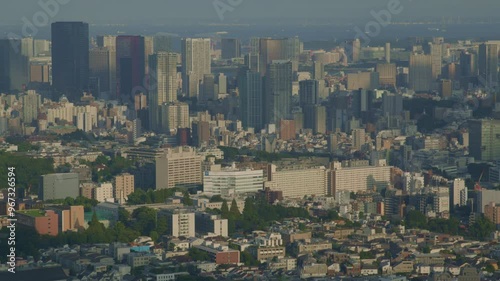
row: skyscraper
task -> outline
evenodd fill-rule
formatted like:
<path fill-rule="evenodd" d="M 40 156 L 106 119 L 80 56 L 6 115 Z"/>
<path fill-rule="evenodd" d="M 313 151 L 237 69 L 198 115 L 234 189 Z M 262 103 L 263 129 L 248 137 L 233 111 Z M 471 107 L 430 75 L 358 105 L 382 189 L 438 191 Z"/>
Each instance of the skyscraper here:
<path fill-rule="evenodd" d="M 360 150 L 361 148 L 366 142 L 365 137 L 366 139 L 365 130 L 366 129 L 354 129 L 352 132 L 353 144 L 353 148 L 357 150 Z"/>
<path fill-rule="evenodd" d="M 469 120 L 469 134 L 474 137 L 470 137 L 469 149 L 470 155 L 474 157 L 477 160 L 488 161 L 492 161 L 500 159 L 500 120 L 480 119 L 482 120 Z"/>
<path fill-rule="evenodd" d="M 260 57 L 257 51 L 257 54 L 254 54 L 250 53 L 246 55 L 245 54 L 244 61 L 246 67 L 254 72 L 260 72 L 261 68 L 260 67 Z"/>
<path fill-rule="evenodd" d="M 143 88 L 147 85 L 144 85 L 145 78 L 145 44 L 144 37 L 140 36 L 118 36 L 116 39 L 116 70 L 118 93 L 119 98 L 125 101 L 131 100 L 141 86 Z"/>
<path fill-rule="evenodd" d="M 477 74 L 476 55 L 472 53 L 463 51 L 460 55 L 460 69 L 459 73 L 461 78 L 467 78 L 478 75 Z"/>
<path fill-rule="evenodd" d="M 298 58 L 300 54 L 301 43 L 298 37 L 291 38 L 276 39 L 268 38 L 260 38 L 259 43 L 260 70 L 262 75 L 265 75 L 267 70 L 267 66 L 275 60 L 288 60 L 292 62 L 292 70 L 297 72 L 298 68 Z"/>
<path fill-rule="evenodd" d="M 239 40 L 240 39 L 230 38 L 222 38 L 221 41 L 221 53 L 222 59 L 226 59 L 239 58 L 241 53 L 241 44 Z"/>
<path fill-rule="evenodd" d="M 313 68 L 312 79 L 316 80 L 320 80 L 324 79 L 325 75 L 324 74 L 324 64 L 318 61 L 314 61 L 313 64 Z"/>
<path fill-rule="evenodd" d="M 103 48 L 107 48 L 116 50 L 116 36 L 112 35 L 101 35 L 96 37 L 96 42 L 98 47 Z"/>
<path fill-rule="evenodd" d="M 361 46 L 361 42 L 358 38 L 352 41 L 352 62 L 357 62 L 360 60 Z"/>
<path fill-rule="evenodd" d="M 205 74 L 211 74 L 211 59 L 210 52 L 211 48 L 210 39 L 196 38 L 186 38 L 182 40 L 182 72 L 183 92 L 190 97 L 198 97 L 200 93 L 200 84 Z"/>
<path fill-rule="evenodd" d="M 8 92 L 12 90 L 17 90 L 21 91 L 27 84 L 29 80 L 28 69 L 29 62 L 28 57 L 23 55 L 20 48 L 22 41 L 15 39 L 0 39 L 0 92 Z"/>
<path fill-rule="evenodd" d="M 215 91 L 215 76 L 212 74 L 204 74 L 203 77 L 202 88 L 200 94 L 199 100 L 203 102 L 205 102 L 209 100 L 217 100 L 218 98 L 218 91 L 217 94 L 217 98 L 214 96 L 216 96 Z"/>
<path fill-rule="evenodd" d="M 432 86 L 433 79 L 432 66 L 432 57 L 433 56 L 415 53 L 410 55 L 409 78 L 410 88 L 417 92 L 425 92 L 431 90 Z"/>
<path fill-rule="evenodd" d="M 299 82 L 299 97 L 301 106 L 310 105 L 314 105 L 319 104 L 319 81 L 315 80 L 304 80 Z"/>
<path fill-rule="evenodd" d="M 154 51 L 155 53 L 162 52 L 171 52 L 172 50 L 172 37 L 167 35 L 156 35 L 158 36 L 154 36 L 154 41 L 153 39 L 154 45 Z"/>
<path fill-rule="evenodd" d="M 111 94 L 114 96 L 116 93 L 116 51 L 112 47 L 108 48 L 103 48 L 90 49 L 89 62 L 89 76 L 92 78 L 98 79 L 100 92 L 106 92 Z M 98 92 L 93 94 L 100 94 Z"/>
<path fill-rule="evenodd" d="M 149 73 L 149 56 L 155 53 L 154 48 L 154 37 L 152 36 L 144 36 L 144 54 L 145 64 L 144 62 L 145 68 L 145 74 L 148 75 Z"/>
<path fill-rule="evenodd" d="M 89 24 L 82 22 L 56 22 L 51 25 L 52 43 L 52 72 L 53 86 L 55 90 L 66 95 L 71 100 L 75 100 L 79 99 L 83 91 L 87 90 L 89 79 Z"/>
<path fill-rule="evenodd" d="M 160 52 L 149 56 L 149 77 L 150 75 L 149 84 L 149 106 L 151 129 L 154 130 L 158 130 L 160 122 L 159 117 L 159 106 L 167 102 L 173 102 L 177 100 L 177 53 L 172 53 Z"/>
<path fill-rule="evenodd" d="M 398 115 L 402 113 L 403 111 L 403 97 L 401 94 L 385 93 L 384 93 L 382 97 L 382 111 L 387 115 Z"/>
<path fill-rule="evenodd" d="M 379 73 L 379 84 L 386 87 L 390 86 L 395 87 L 396 85 L 396 81 L 397 71 L 396 64 L 384 63 L 386 64 L 377 64 L 376 67 L 376 72 Z"/>
<path fill-rule="evenodd" d="M 37 119 L 38 115 L 38 110 L 41 105 L 41 96 L 38 94 L 33 90 L 29 90 L 26 94 L 21 97 L 21 100 L 23 104 L 23 120 L 25 124 L 30 124 L 32 121 Z"/>
<path fill-rule="evenodd" d="M 262 78 L 259 73 L 248 69 L 242 69 L 238 76 L 238 84 L 240 96 L 240 105 L 241 107 L 240 116 L 244 128 L 254 128 L 257 132 L 263 128 L 263 93 Z"/>
<path fill-rule="evenodd" d="M 189 105 L 186 103 L 173 102 L 171 103 L 165 103 L 160 106 L 160 114 L 161 126 L 160 131 L 167 133 L 169 133 L 174 130 L 181 128 L 190 128 L 189 117 Z"/>
<path fill-rule="evenodd" d="M 487 87 L 496 87 L 498 84 L 498 44 L 481 44 L 479 47 L 478 68 L 479 70 L 479 81 L 482 86 Z"/>
<path fill-rule="evenodd" d="M 385 50 L 384 48 L 385 54 L 385 60 L 387 64 L 390 64 L 391 58 L 391 43 L 387 42 L 385 45 Z"/>
<path fill-rule="evenodd" d="M 267 66 L 267 72 L 265 78 L 265 93 L 264 97 L 265 109 L 265 124 L 278 124 L 280 119 L 290 119 L 291 112 L 292 92 L 293 74 L 291 61 L 277 60 Z"/>
<path fill-rule="evenodd" d="M 441 76 L 442 72 L 442 44 L 430 43 L 429 44 L 430 54 L 432 58 L 432 77 L 435 81 L 437 79 Z"/>

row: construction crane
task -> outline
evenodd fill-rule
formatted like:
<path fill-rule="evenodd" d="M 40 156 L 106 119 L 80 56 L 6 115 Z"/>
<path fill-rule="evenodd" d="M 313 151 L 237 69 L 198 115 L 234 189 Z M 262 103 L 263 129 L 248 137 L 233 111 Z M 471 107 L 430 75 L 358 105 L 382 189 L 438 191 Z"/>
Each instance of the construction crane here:
<path fill-rule="evenodd" d="M 482 178 L 484 173 L 484 168 L 479 178 L 474 187 L 474 190 L 477 191 L 481 191 L 482 189 L 481 185 L 480 184 Z"/>

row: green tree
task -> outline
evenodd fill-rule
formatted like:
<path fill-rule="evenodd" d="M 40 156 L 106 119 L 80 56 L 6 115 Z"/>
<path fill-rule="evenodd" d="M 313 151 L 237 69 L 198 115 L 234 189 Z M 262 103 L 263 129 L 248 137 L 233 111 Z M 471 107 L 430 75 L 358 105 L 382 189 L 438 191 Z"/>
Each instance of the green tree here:
<path fill-rule="evenodd" d="M 427 221 L 427 219 L 424 214 L 419 211 L 413 210 L 408 212 L 405 218 L 405 226 L 408 228 L 428 229 Z"/>
<path fill-rule="evenodd" d="M 146 236 L 150 234 L 156 227 L 157 211 L 153 209 L 146 207 L 141 207 L 133 211 L 132 216 L 133 219 L 132 228 L 137 231 Z"/>
<path fill-rule="evenodd" d="M 471 226 L 470 231 L 471 236 L 477 239 L 482 241 L 488 239 L 493 231 L 495 230 L 495 225 L 483 215 Z"/>
<path fill-rule="evenodd" d="M 240 212 L 238 208 L 237 203 L 235 199 L 233 199 L 231 205 L 231 209 L 230 207 L 229 213 L 230 217 L 237 219 L 238 218 L 241 216 Z"/>
<path fill-rule="evenodd" d="M 224 200 L 221 207 L 221 214 L 222 218 L 227 219 L 229 218 L 229 208 L 226 200 Z"/>
<path fill-rule="evenodd" d="M 185 192 L 183 198 L 183 204 L 187 206 L 192 206 L 194 205 L 193 201 L 190 197 L 190 196 L 189 192 Z"/>

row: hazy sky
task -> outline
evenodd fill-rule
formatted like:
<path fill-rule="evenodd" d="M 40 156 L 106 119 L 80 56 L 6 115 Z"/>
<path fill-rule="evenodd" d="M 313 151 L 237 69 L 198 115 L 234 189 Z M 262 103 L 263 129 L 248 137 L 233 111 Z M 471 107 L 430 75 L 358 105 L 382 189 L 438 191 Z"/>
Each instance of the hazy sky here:
<path fill-rule="evenodd" d="M 50 21 L 71 20 L 86 21 L 90 23 L 128 23 L 132 22 L 157 23 L 170 19 L 184 19 L 189 22 L 194 22 L 198 19 L 209 19 L 215 22 L 220 21 L 213 5 L 214 1 L 219 1 L 223 3 L 242 1 L 241 3 L 231 11 L 224 14 L 224 21 L 250 20 L 256 18 L 304 18 L 313 19 L 317 18 L 346 19 L 365 19 L 370 18 L 370 11 L 377 11 L 386 7 L 389 1 L 398 1 L 398 0 L 2 0 L 0 6 L 0 22 L 5 23 L 22 24 L 21 17 L 32 19 L 36 12 L 42 9 L 38 3 L 55 1 L 68 2 L 68 4 L 61 5 L 60 10 Z M 469 17 L 498 17 L 498 11 L 500 7 L 500 0 L 399 0 L 404 10 L 396 19 L 430 17 L 438 18 L 454 16 Z"/>

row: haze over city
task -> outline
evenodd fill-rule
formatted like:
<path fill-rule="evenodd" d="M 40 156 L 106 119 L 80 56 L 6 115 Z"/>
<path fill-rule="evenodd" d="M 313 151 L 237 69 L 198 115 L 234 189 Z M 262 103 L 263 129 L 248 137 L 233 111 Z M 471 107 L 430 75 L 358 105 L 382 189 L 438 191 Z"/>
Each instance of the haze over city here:
<path fill-rule="evenodd" d="M 233 280 L 434 281 L 500 281 L 500 2 L 492 0 L 349 0 L 39 0 L 35 1 L 4 1 L 0 6 L 0 281 L 229 281 Z"/>

